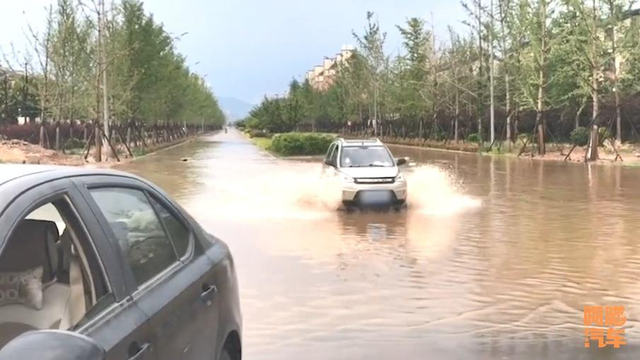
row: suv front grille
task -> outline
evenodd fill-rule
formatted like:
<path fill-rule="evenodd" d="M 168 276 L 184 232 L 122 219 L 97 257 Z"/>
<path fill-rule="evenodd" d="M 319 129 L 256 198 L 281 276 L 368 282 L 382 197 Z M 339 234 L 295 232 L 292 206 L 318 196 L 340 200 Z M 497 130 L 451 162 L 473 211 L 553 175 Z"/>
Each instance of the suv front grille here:
<path fill-rule="evenodd" d="M 360 184 L 391 184 L 395 182 L 395 178 L 393 177 L 385 177 L 383 178 L 356 178 L 354 179 L 355 183 Z"/>

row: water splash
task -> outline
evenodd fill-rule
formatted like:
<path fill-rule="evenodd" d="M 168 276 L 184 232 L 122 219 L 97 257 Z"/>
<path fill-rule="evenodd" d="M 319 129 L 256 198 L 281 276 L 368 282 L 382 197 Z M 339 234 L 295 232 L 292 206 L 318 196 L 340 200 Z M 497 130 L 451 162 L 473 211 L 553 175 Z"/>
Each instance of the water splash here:
<path fill-rule="evenodd" d="M 339 180 L 334 177 L 323 177 L 320 164 L 307 162 L 297 162 L 276 160 L 242 171 L 228 171 L 214 176 L 209 185 L 215 198 L 192 199 L 190 206 L 208 208 L 218 217 L 230 218 L 295 219 L 311 219 L 335 215 L 342 207 L 340 195 L 341 189 Z M 419 166 L 405 171 L 409 188 L 408 211 L 426 215 L 449 215 L 480 206 L 480 201 L 463 194 L 454 176 L 444 170 L 434 166 Z M 214 203 L 225 205 L 221 207 L 212 206 Z"/>
<path fill-rule="evenodd" d="M 433 165 L 422 165 L 407 170 L 403 172 L 408 181 L 408 206 L 410 211 L 416 211 L 425 215 L 450 215 L 455 214 L 482 206 L 482 200 L 463 194 L 461 182 L 451 172 Z"/>
<path fill-rule="evenodd" d="M 211 211 L 218 217 L 237 219 L 249 218 L 256 219 L 310 219 L 328 216 L 336 211 L 341 204 L 339 183 L 335 180 L 328 179 L 321 177 L 321 166 L 316 163 L 302 163 L 278 160 L 261 164 L 247 169 L 233 169 L 214 176 L 207 186 L 211 188 L 209 193 L 213 194 L 212 198 L 191 199 L 189 206 L 206 207 L 212 207 Z M 224 205 L 220 207 L 213 206 L 213 202 Z"/>

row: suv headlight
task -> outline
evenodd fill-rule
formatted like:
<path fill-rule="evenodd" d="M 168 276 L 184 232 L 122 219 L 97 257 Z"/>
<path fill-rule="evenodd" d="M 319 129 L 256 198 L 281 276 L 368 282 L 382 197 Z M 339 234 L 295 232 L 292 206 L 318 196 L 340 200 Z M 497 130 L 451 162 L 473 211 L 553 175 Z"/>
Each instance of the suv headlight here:
<path fill-rule="evenodd" d="M 395 181 L 400 182 L 404 182 L 405 180 L 404 175 L 403 177 L 402 173 L 400 173 L 395 177 Z"/>
<path fill-rule="evenodd" d="M 339 178 L 340 176 L 340 181 L 350 183 L 354 182 L 354 179 L 346 174 L 340 173 Z"/>

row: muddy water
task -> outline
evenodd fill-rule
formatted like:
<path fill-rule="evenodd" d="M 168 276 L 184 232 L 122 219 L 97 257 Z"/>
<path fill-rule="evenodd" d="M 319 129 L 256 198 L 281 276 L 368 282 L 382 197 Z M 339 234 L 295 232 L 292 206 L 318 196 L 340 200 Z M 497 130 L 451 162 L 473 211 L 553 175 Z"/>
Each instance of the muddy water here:
<path fill-rule="evenodd" d="M 639 358 L 640 272 L 640 170 L 528 161 L 392 147 L 395 156 L 410 156 L 418 165 L 407 169 L 410 197 L 409 210 L 399 214 L 358 213 L 348 214 L 337 211 L 336 184 L 318 180 L 320 164 L 278 160 L 260 151 L 232 129 L 228 134 L 219 134 L 154 154 L 124 167 L 153 181 L 177 198 L 208 230 L 227 241 L 237 261 L 244 318 L 244 354 L 246 359 L 605 359 Z M 629 345 L 619 349 L 584 349 L 583 307 L 587 305 L 624 305 L 627 311 L 626 338 Z"/>

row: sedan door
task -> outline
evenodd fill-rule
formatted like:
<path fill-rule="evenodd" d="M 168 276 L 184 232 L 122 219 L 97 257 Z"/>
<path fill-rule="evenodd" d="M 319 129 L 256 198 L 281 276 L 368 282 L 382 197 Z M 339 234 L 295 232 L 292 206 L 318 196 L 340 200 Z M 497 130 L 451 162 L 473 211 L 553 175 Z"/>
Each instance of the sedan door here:
<path fill-rule="evenodd" d="M 6 234 L 8 239 L 16 231 L 25 217 L 34 222 L 58 224 L 53 226 L 65 231 L 58 239 L 58 232 L 53 232 L 60 250 L 66 239 L 64 234 L 73 234 L 70 241 L 75 248 L 73 258 L 67 258 L 70 254 L 51 252 L 46 256 L 55 256 L 58 265 L 55 285 L 59 290 L 68 288 L 67 307 L 76 313 L 80 311 L 78 320 L 69 321 L 68 325 L 60 325 L 60 330 L 71 330 L 91 337 L 107 351 L 107 360 L 153 360 L 151 337 L 147 323 L 147 317 L 132 300 L 124 286 L 122 273 L 103 230 L 99 225 L 84 198 L 69 179 L 61 179 L 36 186 L 16 197 L 0 218 L 0 238 Z M 72 265 L 71 274 L 82 274 L 78 277 L 71 276 L 64 265 L 67 261 Z M 73 295 L 88 293 L 93 294 L 80 302 L 81 297 Z M 53 310 L 45 308 L 41 310 L 49 316 Z M 60 297 L 53 297 L 58 300 L 65 299 Z"/>
<path fill-rule="evenodd" d="M 217 289 L 213 277 L 213 265 L 211 259 L 205 256 L 199 243 L 195 240 L 193 232 L 179 212 L 160 194 L 145 184 L 135 179 L 109 177 L 109 179 L 95 179 L 87 184 L 87 197 L 103 226 L 113 233 L 113 237 L 121 251 L 127 265 L 125 273 L 135 302 L 149 318 L 149 325 L 156 345 L 155 352 L 158 360 L 189 359 L 214 359 L 219 350 L 216 344 L 218 318 L 216 296 Z"/>

